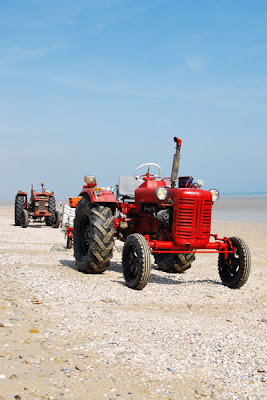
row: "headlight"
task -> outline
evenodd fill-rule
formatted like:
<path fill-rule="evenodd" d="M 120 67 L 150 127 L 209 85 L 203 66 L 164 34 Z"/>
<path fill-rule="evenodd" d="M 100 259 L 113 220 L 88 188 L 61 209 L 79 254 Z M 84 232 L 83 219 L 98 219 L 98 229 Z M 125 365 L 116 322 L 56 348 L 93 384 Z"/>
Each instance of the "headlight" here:
<path fill-rule="evenodd" d="M 94 195 L 97 196 L 101 196 L 102 192 L 102 188 L 95 188 L 94 191 Z"/>
<path fill-rule="evenodd" d="M 210 189 L 210 191 L 212 195 L 212 201 L 214 202 L 218 200 L 219 198 L 219 192 L 215 189 Z"/>
<path fill-rule="evenodd" d="M 167 196 L 168 192 L 166 188 L 164 187 L 160 187 L 158 188 L 157 188 L 156 192 L 156 196 L 158 199 L 159 200 L 165 200 Z"/>
<path fill-rule="evenodd" d="M 203 187 L 204 183 L 204 180 L 197 180 L 197 182 L 193 182 L 192 187 L 193 188 L 199 188 Z"/>

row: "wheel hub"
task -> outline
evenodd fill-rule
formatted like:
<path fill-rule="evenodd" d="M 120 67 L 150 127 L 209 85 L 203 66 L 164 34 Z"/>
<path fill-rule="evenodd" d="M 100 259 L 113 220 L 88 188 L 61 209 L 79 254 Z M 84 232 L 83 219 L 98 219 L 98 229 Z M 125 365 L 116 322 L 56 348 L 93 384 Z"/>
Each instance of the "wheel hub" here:
<path fill-rule="evenodd" d="M 87 226 L 85 226 L 83 233 L 83 239 L 86 246 L 89 246 L 90 240 L 90 228 L 88 224 Z"/>
<path fill-rule="evenodd" d="M 136 249 L 132 247 L 129 251 L 128 257 L 129 275 L 131 279 L 134 279 L 136 277 L 138 270 L 138 257 L 136 251 Z"/>
<path fill-rule="evenodd" d="M 81 249 L 83 256 L 86 256 L 87 252 L 88 254 L 88 250 L 90 243 L 90 225 L 89 218 L 86 216 L 84 216 L 84 217 L 81 224 L 80 235 L 80 243 Z"/>

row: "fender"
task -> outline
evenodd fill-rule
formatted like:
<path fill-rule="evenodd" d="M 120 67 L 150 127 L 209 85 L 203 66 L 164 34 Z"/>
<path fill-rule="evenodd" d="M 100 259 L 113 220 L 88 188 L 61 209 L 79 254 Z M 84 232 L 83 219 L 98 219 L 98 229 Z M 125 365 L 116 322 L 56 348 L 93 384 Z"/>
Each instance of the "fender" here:
<path fill-rule="evenodd" d="M 84 185 L 82 192 L 78 195 L 84 197 L 89 197 L 91 203 L 107 203 L 111 204 L 115 206 L 117 204 L 117 200 L 115 196 L 112 191 L 102 188 L 90 188 L 89 189 L 87 185 Z"/>

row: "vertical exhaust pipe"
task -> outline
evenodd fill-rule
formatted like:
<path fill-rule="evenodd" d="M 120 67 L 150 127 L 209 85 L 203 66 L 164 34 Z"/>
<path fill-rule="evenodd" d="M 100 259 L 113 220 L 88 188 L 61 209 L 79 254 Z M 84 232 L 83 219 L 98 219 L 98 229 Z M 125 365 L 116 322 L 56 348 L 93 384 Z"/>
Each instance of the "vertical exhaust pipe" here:
<path fill-rule="evenodd" d="M 171 177 L 171 187 L 174 188 L 178 177 L 178 173 L 180 161 L 180 151 L 182 142 L 180 138 L 174 137 L 174 141 L 176 142 L 176 151 L 174 155 L 172 168 Z"/>

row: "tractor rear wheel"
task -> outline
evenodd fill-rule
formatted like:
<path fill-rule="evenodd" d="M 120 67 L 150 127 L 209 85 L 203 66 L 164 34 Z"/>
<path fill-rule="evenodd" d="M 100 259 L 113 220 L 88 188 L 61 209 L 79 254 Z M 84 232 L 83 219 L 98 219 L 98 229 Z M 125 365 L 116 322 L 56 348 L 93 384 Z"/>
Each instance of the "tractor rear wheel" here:
<path fill-rule="evenodd" d="M 20 219 L 21 225 L 23 228 L 27 228 L 29 223 L 29 218 L 28 211 L 24 209 L 23 209 L 21 213 Z"/>
<path fill-rule="evenodd" d="M 21 214 L 24 208 L 24 197 L 20 195 L 17 195 L 15 199 L 15 214 L 14 216 L 15 220 L 15 224 L 16 226 L 20 226 L 21 224 Z"/>
<path fill-rule="evenodd" d="M 224 254 L 220 252 L 218 263 L 219 274 L 223 285 L 230 287 L 228 288 L 236 289 L 242 287 L 246 282 L 249 276 L 251 264 L 251 260 L 249 248 L 244 240 L 237 237 L 230 237 L 229 239 L 232 243 L 235 250 L 234 253 L 229 255 L 227 259 L 224 258 Z"/>
<path fill-rule="evenodd" d="M 46 217 L 46 225 L 48 226 L 52 226 L 54 222 L 54 215 L 56 211 L 56 201 L 54 196 L 49 196 L 48 203 L 48 207 L 49 215 L 50 216 Z"/>
<path fill-rule="evenodd" d="M 128 287 L 133 289 L 140 290 L 144 288 L 148 282 L 150 275 L 151 266 L 150 251 L 146 240 L 143 235 L 136 233 L 128 236 L 125 242 L 123 249 L 122 261 L 123 267 L 123 273 L 125 281 Z"/>
<path fill-rule="evenodd" d="M 79 202 L 76 209 L 74 224 L 74 236 L 73 240 L 74 250 L 74 255 L 76 262 L 79 271 L 86 273 L 101 273 L 106 270 L 113 255 L 114 239 L 114 235 L 113 216 L 111 208 L 103 205 L 91 205 L 88 197 L 84 197 Z"/>
<path fill-rule="evenodd" d="M 192 263 L 195 259 L 195 254 L 193 253 L 184 254 L 182 253 L 177 254 L 173 253 L 154 253 L 155 262 L 158 266 L 159 270 L 169 273 L 182 273 L 189 269 L 190 268 Z"/>

